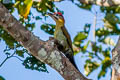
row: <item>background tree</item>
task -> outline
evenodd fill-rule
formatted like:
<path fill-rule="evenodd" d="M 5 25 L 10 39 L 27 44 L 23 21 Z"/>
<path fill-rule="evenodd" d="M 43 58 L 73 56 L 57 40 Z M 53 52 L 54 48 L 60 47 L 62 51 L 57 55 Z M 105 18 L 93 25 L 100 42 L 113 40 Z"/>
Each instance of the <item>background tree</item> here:
<path fill-rule="evenodd" d="M 86 23 L 82 31 L 79 31 L 77 35 L 74 37 L 73 42 L 74 46 L 78 47 L 77 48 L 77 51 L 75 47 L 75 54 L 81 53 L 83 58 L 85 58 L 85 63 L 84 65 L 85 73 L 88 77 L 91 73 L 91 72 L 95 72 L 95 70 L 99 68 L 100 70 L 98 74 L 98 79 L 101 79 L 101 77 L 105 76 L 108 70 L 111 70 L 111 51 L 113 47 L 114 45 L 115 47 L 115 43 L 114 41 L 119 34 L 120 30 L 119 29 L 120 20 L 119 15 L 120 7 L 118 6 L 117 6 L 119 2 L 118 0 L 117 4 L 115 3 L 102 2 L 101 4 L 98 4 L 97 0 L 96 2 L 87 2 L 88 1 L 84 2 L 84 0 L 79 0 L 77 1 L 71 0 L 67 2 L 72 2 L 74 6 L 75 5 L 78 6 L 81 10 L 81 8 L 93 13 L 94 17 L 94 24 L 88 23 Z M 36 28 L 36 23 L 34 22 L 38 20 L 44 23 L 40 26 L 40 29 L 51 35 L 53 35 L 55 25 L 54 24 L 46 23 L 45 20 L 49 17 L 45 16 L 47 12 L 52 12 L 59 11 L 63 13 L 65 13 L 64 12 L 57 8 L 55 4 L 55 2 L 59 3 L 65 0 L 41 0 L 38 2 L 37 2 L 30 0 L 14 0 L 16 1 L 8 0 L 1 0 L 1 3 L 5 5 L 8 10 L 12 13 L 16 12 L 15 11 L 19 12 L 15 14 L 19 14 L 21 16 L 17 19 L 29 30 L 32 31 Z M 27 50 L 25 49 L 16 41 L 5 31 L 4 31 L 2 27 L 0 27 L 0 38 L 2 43 L 4 41 L 6 45 L 6 47 L 3 52 L 5 53 L 6 57 L 5 61 L 4 59 L 0 66 L 2 66 L 4 62 L 13 57 L 18 58 L 22 63 L 25 67 L 25 68 L 40 71 L 45 72 L 49 72 L 47 69 L 45 64 L 39 61 L 27 52 Z M 40 16 L 36 16 L 32 10 L 35 10 L 40 14 Z M 99 13 L 102 13 L 102 19 L 101 17 L 99 21 Z M 94 39 L 95 40 L 92 40 L 88 37 L 92 35 Z M 0 75 L 3 76 L 3 77 L 0 77 L 2 79 L 3 79 L 4 75 Z M 105 3 L 108 3 L 106 6 Z M 31 11 L 30 9 L 31 7 L 32 9 Z M 28 53 L 28 55 L 25 54 Z M 111 75 L 111 73 L 108 74 Z M 95 6 L 98 5 L 100 6 Z"/>

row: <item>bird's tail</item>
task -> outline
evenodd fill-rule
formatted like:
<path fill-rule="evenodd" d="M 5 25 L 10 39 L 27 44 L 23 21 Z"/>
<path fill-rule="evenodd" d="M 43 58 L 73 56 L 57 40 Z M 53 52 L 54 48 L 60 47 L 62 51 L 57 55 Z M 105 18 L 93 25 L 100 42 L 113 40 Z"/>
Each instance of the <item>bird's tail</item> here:
<path fill-rule="evenodd" d="M 74 60 L 74 56 L 72 51 L 67 51 L 65 54 L 66 56 L 70 61 L 77 70 L 79 69 L 77 67 Z"/>
<path fill-rule="evenodd" d="M 73 57 L 69 59 L 70 61 L 74 66 L 78 71 L 78 68 L 77 67 L 74 60 L 74 56 L 71 56 Z"/>

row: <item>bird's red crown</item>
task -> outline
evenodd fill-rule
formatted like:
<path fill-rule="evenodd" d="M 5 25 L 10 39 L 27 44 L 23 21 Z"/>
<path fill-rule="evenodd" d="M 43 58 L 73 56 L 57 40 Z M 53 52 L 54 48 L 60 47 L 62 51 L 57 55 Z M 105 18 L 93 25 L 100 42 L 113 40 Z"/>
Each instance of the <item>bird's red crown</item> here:
<path fill-rule="evenodd" d="M 56 14 L 60 14 L 58 15 L 62 16 L 62 13 L 58 12 L 53 13 Z"/>

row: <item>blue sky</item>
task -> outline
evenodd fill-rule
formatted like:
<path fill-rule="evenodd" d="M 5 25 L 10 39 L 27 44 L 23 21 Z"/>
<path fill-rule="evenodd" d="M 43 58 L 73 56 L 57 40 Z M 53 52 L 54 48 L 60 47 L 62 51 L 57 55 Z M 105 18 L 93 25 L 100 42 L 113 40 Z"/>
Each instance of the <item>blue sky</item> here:
<path fill-rule="evenodd" d="M 47 70 L 48 68 L 49 73 L 40 72 L 33 70 L 25 69 L 24 67 L 19 60 L 15 58 L 12 58 L 10 59 L 6 62 L 5 63 L 1 68 L 0 66 L 0 75 L 4 77 L 7 80 L 64 80 L 59 73 L 58 73 L 53 69 L 47 65 Z M 65 25 L 67 29 L 71 36 L 72 41 L 73 39 L 78 32 L 83 30 L 83 28 L 86 22 L 87 23 L 92 23 L 92 25 L 94 21 L 94 17 L 93 13 L 90 12 L 79 8 L 75 5 L 72 3 L 68 1 L 62 1 L 64 2 L 56 3 L 56 5 L 59 9 L 64 11 L 64 15 L 63 15 L 65 19 Z M 38 21 L 36 21 L 36 27 L 33 32 L 34 32 L 35 35 L 39 37 L 43 40 L 47 40 L 51 35 L 49 35 L 43 31 L 41 30 L 40 29 L 40 25 L 43 24 L 42 22 Z M 81 58 L 81 54 L 77 54 L 75 57 L 75 62 L 76 60 L 77 65 L 82 73 L 84 73 L 84 64 L 85 58 Z M 0 43 L 0 45 L 3 45 L 1 46 L 0 47 L 0 64 L 6 57 L 3 52 L 3 49 L 5 49 L 5 44 L 2 40 Z M 98 73 L 100 69 L 98 69 L 94 71 L 89 77 L 90 78 L 94 79 L 92 80 L 97 80 L 97 73 Z M 101 80 L 110 80 L 110 71 L 109 71 L 106 76 L 106 78 L 101 78 Z M 55 25 L 55 23 L 50 17 L 45 21 L 49 23 L 54 23 Z M 34 12 L 34 15 L 41 15 L 39 14 L 33 9 L 32 8 L 32 12 Z M 93 40 L 92 34 L 90 37 L 89 35 L 89 39 L 92 40 Z M 19 16 L 15 14 L 17 13 L 14 13 L 15 17 L 17 17 Z M 94 10 L 93 11 L 94 13 Z"/>

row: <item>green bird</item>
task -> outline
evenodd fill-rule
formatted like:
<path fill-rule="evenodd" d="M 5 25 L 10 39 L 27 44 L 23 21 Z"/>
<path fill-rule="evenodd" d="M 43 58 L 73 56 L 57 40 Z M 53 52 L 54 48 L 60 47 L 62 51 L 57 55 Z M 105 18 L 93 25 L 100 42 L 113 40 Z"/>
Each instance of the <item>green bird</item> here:
<path fill-rule="evenodd" d="M 74 54 L 72 46 L 72 42 L 69 34 L 66 28 L 65 27 L 65 21 L 63 16 L 62 13 L 58 12 L 56 13 L 48 13 L 48 15 L 52 17 L 52 18 L 56 23 L 55 31 L 54 34 L 54 38 L 60 42 L 60 43 L 63 47 L 64 51 L 63 51 L 66 56 L 75 67 L 77 69 L 76 65 L 74 61 L 74 57 L 73 59 L 74 55 Z"/>

